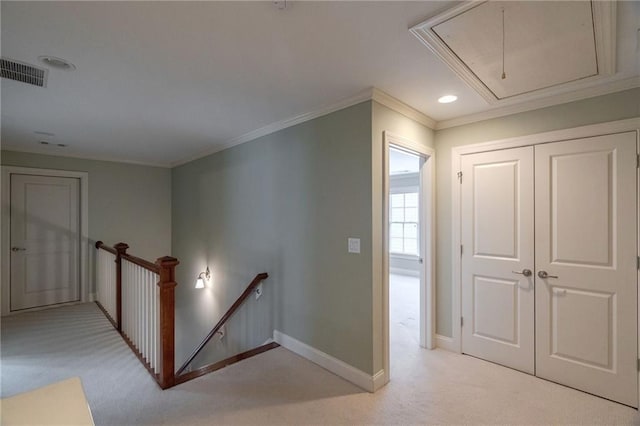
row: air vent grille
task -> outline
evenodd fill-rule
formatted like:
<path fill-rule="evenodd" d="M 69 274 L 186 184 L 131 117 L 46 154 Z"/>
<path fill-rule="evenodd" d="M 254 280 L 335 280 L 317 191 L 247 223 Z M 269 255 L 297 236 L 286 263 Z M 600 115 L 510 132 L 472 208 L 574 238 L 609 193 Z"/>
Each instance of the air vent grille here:
<path fill-rule="evenodd" d="M 38 68 L 34 66 L 4 58 L 0 58 L 1 77 L 41 87 L 45 87 L 47 73 L 45 69 Z"/>

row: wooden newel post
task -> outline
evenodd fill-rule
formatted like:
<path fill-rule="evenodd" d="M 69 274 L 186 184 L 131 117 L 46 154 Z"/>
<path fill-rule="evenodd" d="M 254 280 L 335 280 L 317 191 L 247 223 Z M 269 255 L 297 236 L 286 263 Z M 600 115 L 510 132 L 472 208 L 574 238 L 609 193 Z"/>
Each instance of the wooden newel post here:
<path fill-rule="evenodd" d="M 174 357 L 175 331 L 175 288 L 177 284 L 175 281 L 175 268 L 180 262 L 175 258 L 166 256 L 157 259 L 156 262 L 160 269 L 160 280 L 158 284 L 160 291 L 160 337 L 161 341 L 160 358 L 160 364 L 161 368 L 159 380 L 161 388 L 164 389 L 171 387 L 175 384 L 175 362 Z"/>
<path fill-rule="evenodd" d="M 121 242 L 114 245 L 114 248 L 117 252 L 115 261 L 116 265 L 116 314 L 117 330 L 122 333 L 122 255 L 126 254 L 126 250 L 130 247 L 125 243 Z"/>

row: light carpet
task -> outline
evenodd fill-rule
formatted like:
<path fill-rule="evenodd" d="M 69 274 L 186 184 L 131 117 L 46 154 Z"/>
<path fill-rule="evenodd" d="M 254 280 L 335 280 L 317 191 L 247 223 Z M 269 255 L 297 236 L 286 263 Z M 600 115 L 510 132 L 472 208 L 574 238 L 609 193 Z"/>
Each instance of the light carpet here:
<path fill-rule="evenodd" d="M 14 315 L 2 319 L 1 388 L 3 398 L 74 376 L 80 376 L 97 425 L 114 425 L 313 424 L 640 424 L 640 418 L 634 409 L 480 360 L 440 350 L 428 351 L 417 346 L 410 330 L 393 325 L 392 382 L 374 395 L 368 393 L 283 348 L 276 349 L 165 391 L 161 391 L 94 303 Z"/>

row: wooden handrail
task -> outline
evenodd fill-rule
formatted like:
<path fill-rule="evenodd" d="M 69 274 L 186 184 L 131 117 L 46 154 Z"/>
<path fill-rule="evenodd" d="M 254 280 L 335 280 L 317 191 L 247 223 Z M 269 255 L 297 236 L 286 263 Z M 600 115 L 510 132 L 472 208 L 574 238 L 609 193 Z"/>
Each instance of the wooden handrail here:
<path fill-rule="evenodd" d="M 158 264 L 150 262 L 144 259 L 125 253 L 120 256 L 124 259 L 141 267 L 157 274 L 160 274 L 160 267 Z"/>
<path fill-rule="evenodd" d="M 174 372 L 175 364 L 175 288 L 177 284 L 175 280 L 175 268 L 180 262 L 176 259 L 168 256 L 159 258 L 153 263 L 127 253 L 128 244 L 120 242 L 112 247 L 106 245 L 101 241 L 97 241 L 95 245 L 96 249 L 102 249 L 115 255 L 116 270 L 115 274 L 116 286 L 116 308 L 117 314 L 114 326 L 128 345 L 157 381 L 161 388 L 165 389 L 175 385 L 175 376 Z M 122 259 L 160 275 L 157 284 L 159 288 L 159 329 L 160 349 L 159 364 L 156 369 L 159 373 L 155 374 L 146 358 L 147 354 L 142 354 L 122 328 Z M 98 301 L 98 305 L 104 310 Z"/>
<path fill-rule="evenodd" d="M 176 371 L 176 376 L 179 376 L 195 358 L 206 345 L 222 327 L 226 322 L 236 311 L 262 281 L 269 277 L 267 273 L 260 273 L 255 277 L 242 294 L 227 311 L 214 327 L 192 353 L 184 364 Z"/>
<path fill-rule="evenodd" d="M 96 249 L 102 249 L 115 255 L 117 255 L 117 252 L 115 248 L 106 245 L 101 241 L 97 241 L 95 244 Z"/>

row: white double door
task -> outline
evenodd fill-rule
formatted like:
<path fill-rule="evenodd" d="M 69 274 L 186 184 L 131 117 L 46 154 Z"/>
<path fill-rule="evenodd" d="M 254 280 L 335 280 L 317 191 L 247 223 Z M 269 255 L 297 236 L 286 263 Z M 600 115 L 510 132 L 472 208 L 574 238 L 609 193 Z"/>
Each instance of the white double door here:
<path fill-rule="evenodd" d="M 636 135 L 630 132 L 463 156 L 461 192 L 462 279 L 462 348 L 463 352 L 632 406 L 638 405 L 637 337 L 638 317 Z"/>
<path fill-rule="evenodd" d="M 46 176 L 23 174 L 10 174 L 10 310 L 14 311 L 68 302 L 80 300 L 79 279 L 80 227 L 79 179 L 75 178 Z"/>

